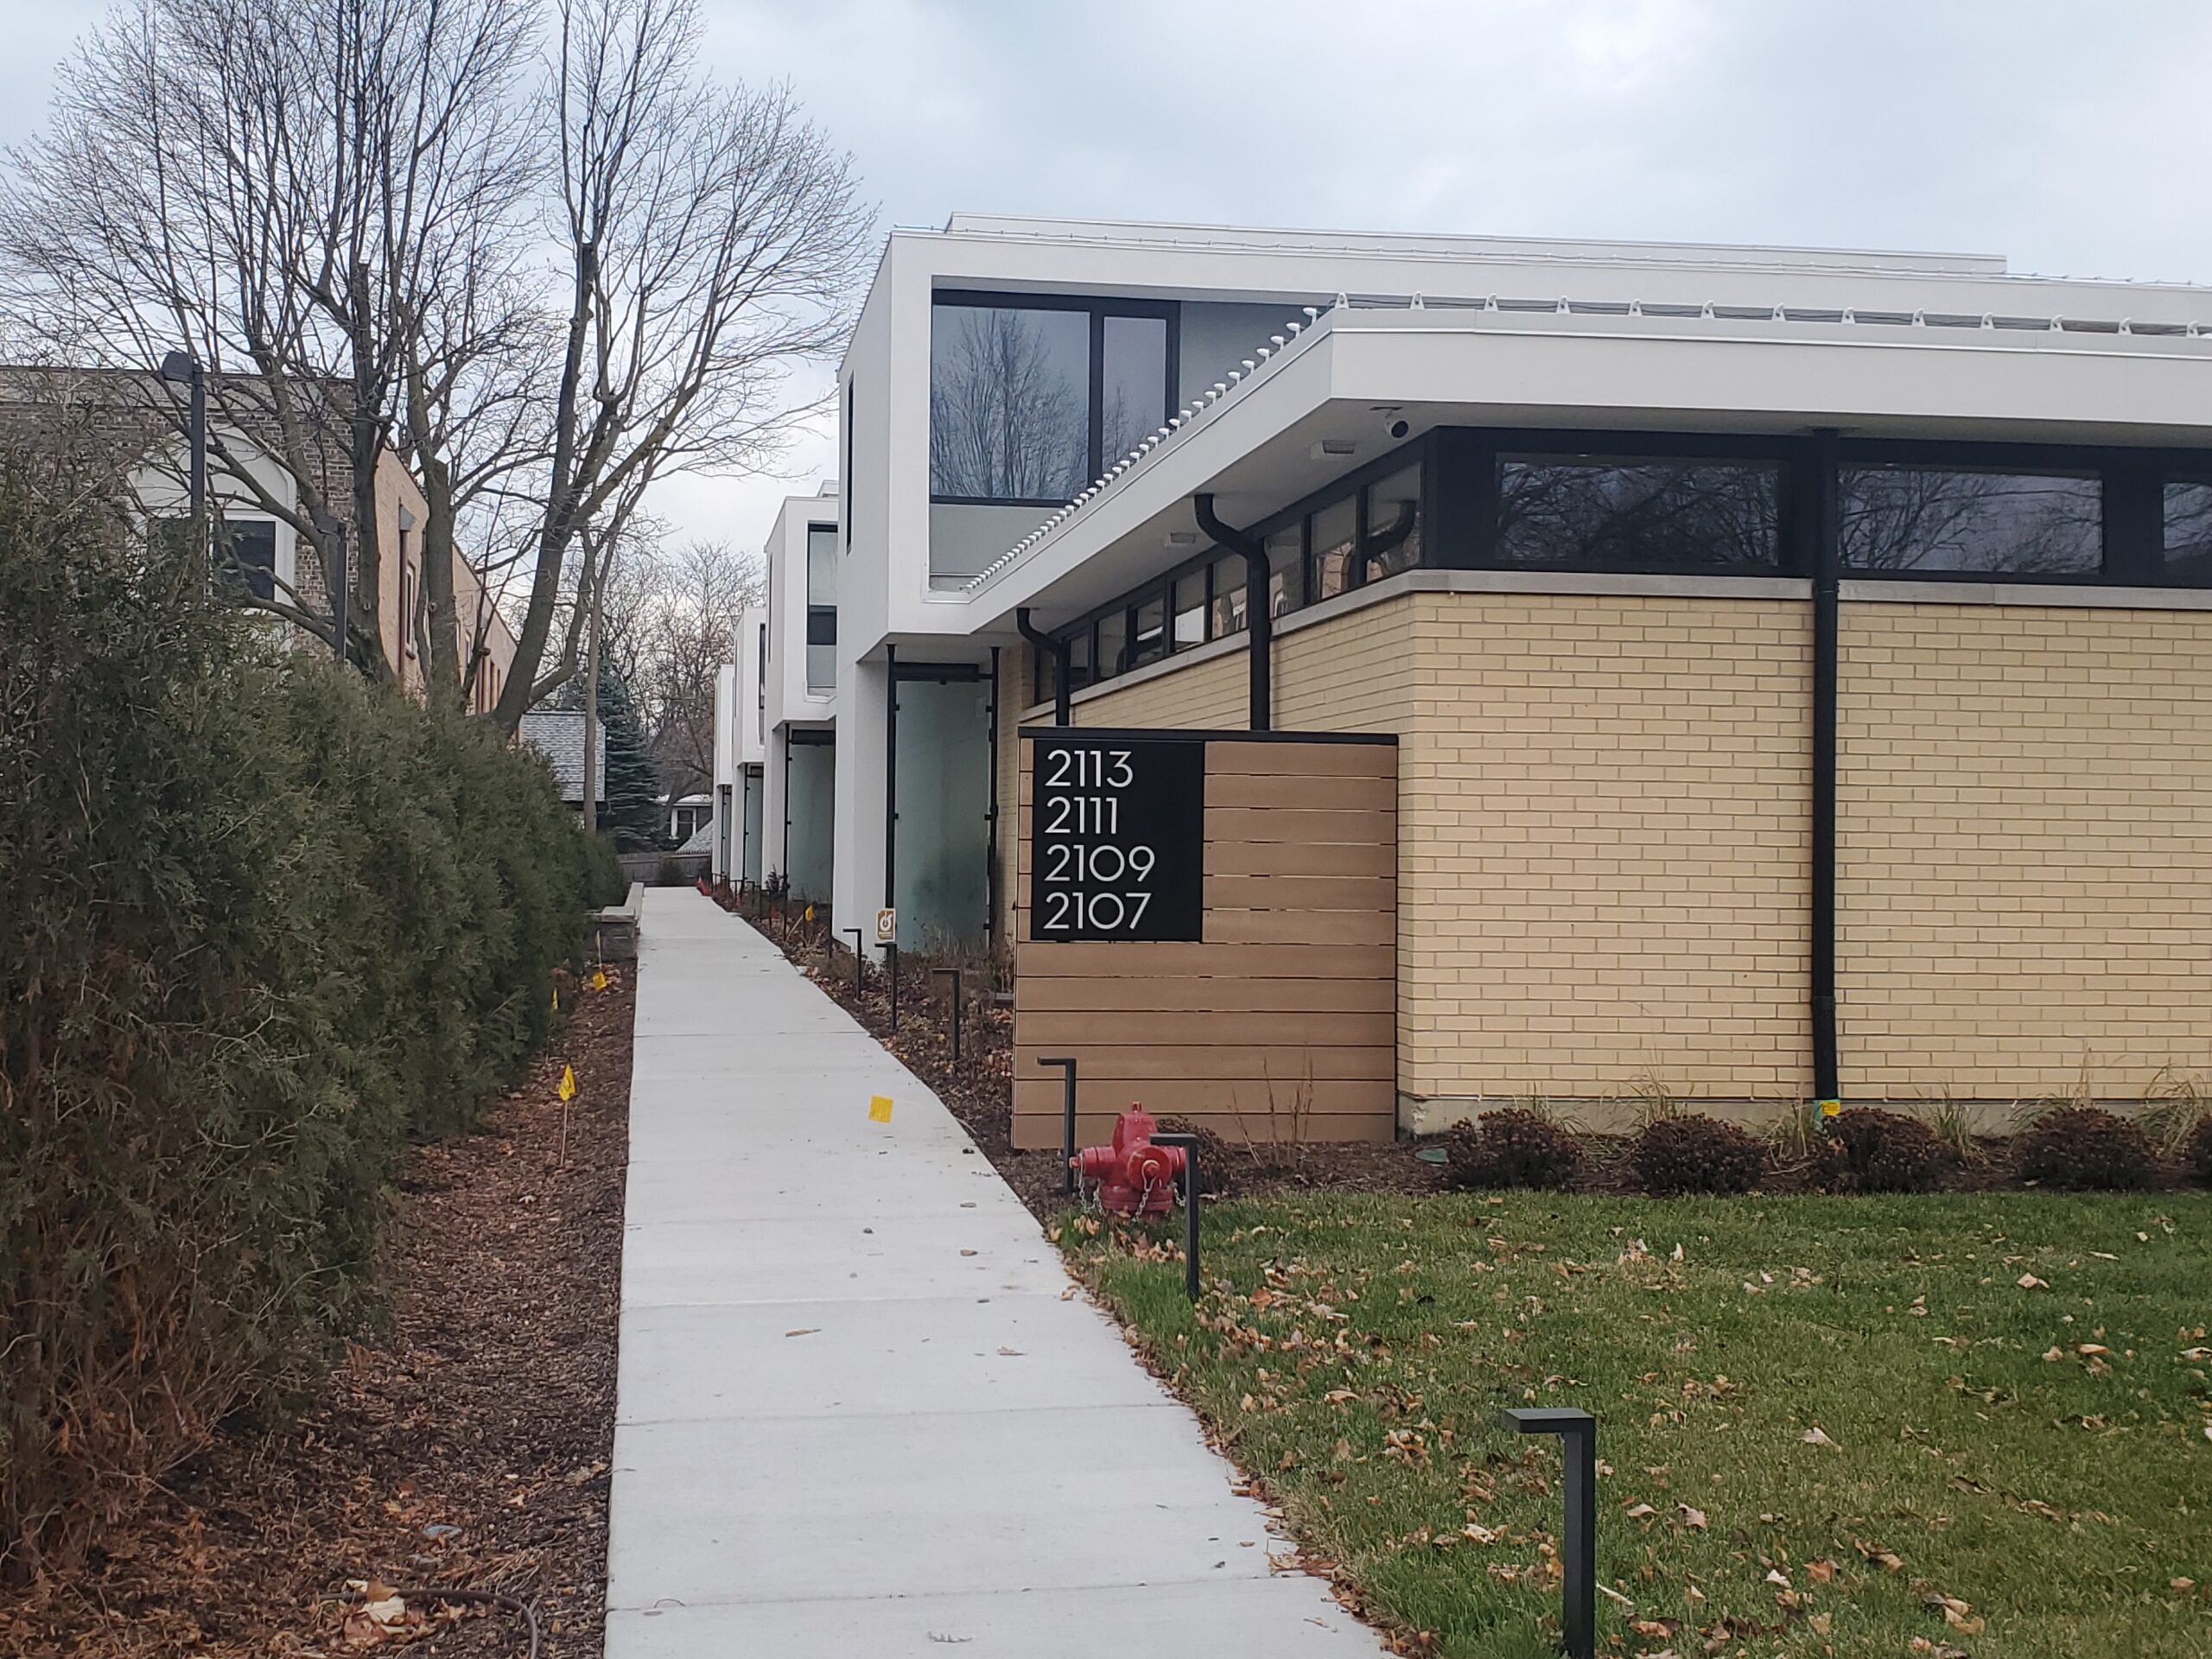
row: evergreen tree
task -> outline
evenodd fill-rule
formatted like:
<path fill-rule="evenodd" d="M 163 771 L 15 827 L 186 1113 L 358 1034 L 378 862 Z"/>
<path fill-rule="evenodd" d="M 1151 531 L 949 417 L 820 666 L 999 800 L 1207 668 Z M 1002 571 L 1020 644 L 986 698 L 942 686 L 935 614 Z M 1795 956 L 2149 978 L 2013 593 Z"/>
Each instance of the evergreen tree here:
<path fill-rule="evenodd" d="M 661 804 L 658 771 L 650 753 L 626 680 L 619 671 L 602 664 L 599 691 L 599 714 L 605 733 L 606 777 L 602 787 L 601 825 L 625 851 L 663 846 L 667 817 Z"/>

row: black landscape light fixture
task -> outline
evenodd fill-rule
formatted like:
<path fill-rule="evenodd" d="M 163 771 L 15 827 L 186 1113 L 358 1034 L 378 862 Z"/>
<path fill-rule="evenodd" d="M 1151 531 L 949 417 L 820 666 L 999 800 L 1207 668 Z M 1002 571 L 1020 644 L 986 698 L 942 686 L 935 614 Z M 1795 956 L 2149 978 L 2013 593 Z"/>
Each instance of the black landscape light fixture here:
<path fill-rule="evenodd" d="M 1156 1133 L 1150 1137 L 1151 1145 L 1182 1147 L 1185 1159 L 1183 1180 L 1185 1214 L 1185 1287 L 1187 1299 L 1194 1304 L 1201 1297 L 1199 1210 L 1201 1176 L 1199 1163 L 1199 1136 L 1191 1132 Z"/>
<path fill-rule="evenodd" d="M 1074 1165 L 1077 1134 L 1077 1059 L 1070 1057 L 1039 1057 L 1039 1066 L 1062 1068 L 1064 1077 L 1063 1155 L 1063 1193 L 1071 1196 L 1077 1192 L 1077 1177 Z"/>
<path fill-rule="evenodd" d="M 168 384 L 186 385 L 188 392 L 188 497 L 195 542 L 204 550 L 207 506 L 207 434 L 205 372 L 200 363 L 189 351 L 176 349 L 167 352 L 157 368 L 161 379 Z"/>
<path fill-rule="evenodd" d="M 950 976 L 951 981 L 950 1027 L 950 1043 L 951 1064 L 957 1070 L 962 1059 L 962 970 L 957 967 L 932 969 L 932 977 Z"/>
<path fill-rule="evenodd" d="M 1522 1434 L 1552 1434 L 1560 1437 L 1564 1467 L 1564 1517 L 1560 1553 L 1563 1573 L 1562 1649 L 1573 1659 L 1594 1659 L 1596 1420 L 1591 1413 L 1577 1408 L 1509 1408 L 1500 1414 L 1504 1426 Z"/>
<path fill-rule="evenodd" d="M 855 927 L 841 930 L 855 938 L 855 944 L 853 948 L 855 959 L 855 994 L 857 1000 L 861 994 L 864 982 L 865 952 L 863 943 L 863 929 Z"/>

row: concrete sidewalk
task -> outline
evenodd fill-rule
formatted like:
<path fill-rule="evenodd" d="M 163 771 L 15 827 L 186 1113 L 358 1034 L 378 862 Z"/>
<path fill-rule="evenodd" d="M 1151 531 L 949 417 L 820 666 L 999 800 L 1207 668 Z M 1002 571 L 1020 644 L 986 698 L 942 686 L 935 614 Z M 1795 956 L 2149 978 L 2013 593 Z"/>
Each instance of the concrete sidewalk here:
<path fill-rule="evenodd" d="M 1273 1573 L 1261 1507 L 1231 1494 L 1232 1470 L 1203 1444 L 1196 1420 L 1135 1362 L 1112 1323 L 1078 1296 L 1039 1228 L 934 1096 L 747 926 L 688 888 L 645 893 L 631 1119 L 606 1651 L 610 1659 L 940 1656 L 952 1644 L 971 1659 L 1117 1659 L 1147 1652 L 1323 1659 L 1383 1651 L 1311 1576 Z M 873 1094 L 894 1098 L 891 1124 L 868 1122 Z"/>

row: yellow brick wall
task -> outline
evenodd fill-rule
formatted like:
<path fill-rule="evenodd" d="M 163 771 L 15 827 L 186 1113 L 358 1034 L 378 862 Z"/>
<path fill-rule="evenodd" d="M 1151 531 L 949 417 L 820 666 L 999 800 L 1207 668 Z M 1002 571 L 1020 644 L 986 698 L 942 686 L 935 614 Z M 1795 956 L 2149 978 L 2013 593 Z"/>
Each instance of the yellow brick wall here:
<path fill-rule="evenodd" d="M 1401 1090 L 1414 1096 L 1542 1096 L 1620 1100 L 1652 1087 L 1681 1097 L 1780 1101 L 1808 1091 L 1809 615 L 1802 602 L 1637 596 L 1453 594 L 1417 600 L 1408 640 L 1413 716 L 1401 749 Z"/>
<path fill-rule="evenodd" d="M 2100 1096 L 2141 1099 L 2164 1069 L 2202 1075 L 2212 1060 L 2212 613 L 1861 602 L 1842 610 L 1840 714 L 1839 988 L 1842 1081 L 1847 1096 L 2005 1099 L 2071 1091 L 2082 1079 Z"/>
<path fill-rule="evenodd" d="M 1247 723 L 1249 708 L 1247 655 L 1239 650 L 1180 668 L 1133 685 L 1114 689 L 1074 703 L 1072 715 L 1076 726 L 1086 727 L 1243 729 Z"/>

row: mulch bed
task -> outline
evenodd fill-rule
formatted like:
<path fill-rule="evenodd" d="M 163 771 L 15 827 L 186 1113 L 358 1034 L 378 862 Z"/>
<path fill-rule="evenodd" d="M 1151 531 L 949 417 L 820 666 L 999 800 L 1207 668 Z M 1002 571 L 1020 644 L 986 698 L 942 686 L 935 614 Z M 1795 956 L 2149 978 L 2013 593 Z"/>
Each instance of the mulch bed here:
<path fill-rule="evenodd" d="M 410 1599 L 372 1620 L 347 1599 L 348 1586 L 470 1588 L 535 1605 L 545 1659 L 579 1659 L 601 1654 L 634 987 L 626 968 L 602 991 L 576 990 L 573 1016 L 519 1090 L 487 1112 L 481 1131 L 409 1154 L 381 1273 L 392 1294 L 387 1328 L 359 1336 L 315 1400 L 281 1421 L 229 1424 L 213 1444 L 162 1483 L 137 1516 L 104 1537 L 81 1567 L 0 1601 L 0 1655 L 8 1659 L 168 1659 L 182 1656 L 340 1657 L 381 1652 L 519 1659 L 530 1650 L 526 1621 L 512 1610 Z M 578 1093 L 564 1112 L 556 1091 L 563 1064 L 574 1065 Z"/>
<path fill-rule="evenodd" d="M 899 1031 L 892 1033 L 887 977 L 872 960 L 862 992 L 855 993 L 853 957 L 842 940 L 833 950 L 826 913 L 808 923 L 797 915 L 780 922 L 772 905 L 756 928 L 938 1094 L 1013 1189 L 1041 1220 L 1058 1217 L 1069 1205 L 1062 1191 L 1062 1161 L 1058 1150 L 1017 1150 L 1011 1145 L 1012 1017 L 1009 1010 L 990 1007 L 978 993 L 979 975 L 969 965 L 961 1065 L 951 1065 L 949 988 L 932 970 L 953 964 L 909 957 L 902 965 Z M 1318 1143 L 1232 1147 L 1231 1192 L 1239 1198 L 1300 1190 L 1397 1193 L 1440 1192 L 1446 1186 L 1444 1169 L 1417 1159 L 1408 1144 Z M 730 894 L 715 894 L 723 907 L 753 922 L 751 909 Z"/>

